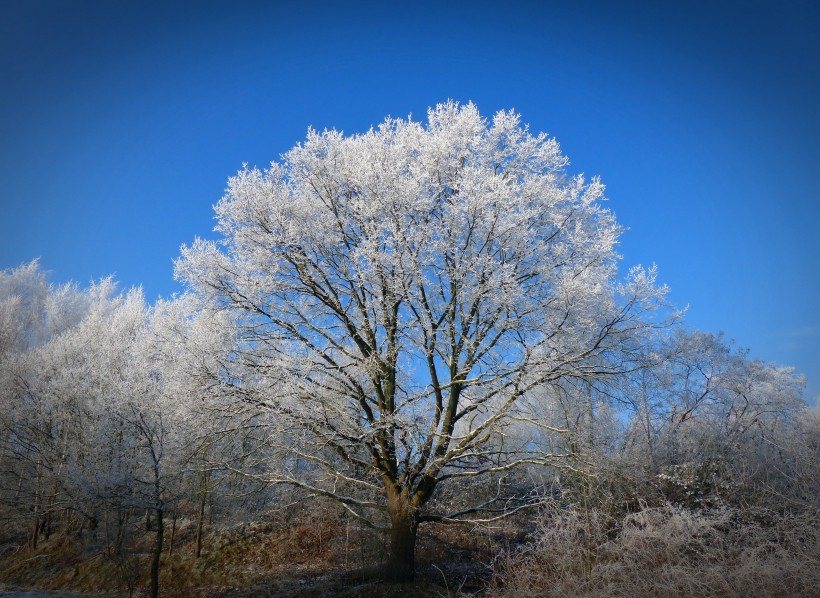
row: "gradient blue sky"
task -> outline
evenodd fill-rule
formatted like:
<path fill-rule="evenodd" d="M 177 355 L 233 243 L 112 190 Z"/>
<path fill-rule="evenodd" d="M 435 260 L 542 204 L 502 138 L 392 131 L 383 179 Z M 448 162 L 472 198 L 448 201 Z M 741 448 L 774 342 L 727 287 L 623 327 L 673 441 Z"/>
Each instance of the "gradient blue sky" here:
<path fill-rule="evenodd" d="M 600 175 L 608 187 L 609 206 L 628 229 L 621 240 L 624 265 L 657 263 L 677 305 L 689 305 L 689 327 L 724 332 L 759 358 L 794 365 L 808 376 L 808 400 L 820 395 L 820 313 L 818 159 L 820 155 L 820 4 L 809 1 L 686 2 L 674 7 L 664 2 L 412 2 L 155 2 L 0 0 L 0 269 L 39 257 L 56 280 L 88 281 L 113 273 L 123 286 L 142 285 L 149 300 L 181 290 L 172 278 L 172 260 L 195 235 L 213 236 L 212 206 L 242 162 L 264 166 L 302 139 L 308 126 L 362 132 L 388 115 L 423 118 L 427 107 L 445 100 L 473 101 L 487 117 L 501 108 L 516 108 L 533 129 L 555 135 L 572 162 L 571 171 Z"/>

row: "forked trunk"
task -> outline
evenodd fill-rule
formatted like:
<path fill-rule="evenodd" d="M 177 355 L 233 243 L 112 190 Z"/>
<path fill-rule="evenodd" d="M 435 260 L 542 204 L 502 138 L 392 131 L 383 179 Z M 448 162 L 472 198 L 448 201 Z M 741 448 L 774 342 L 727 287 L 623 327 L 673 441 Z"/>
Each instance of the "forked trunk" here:
<path fill-rule="evenodd" d="M 387 580 L 401 582 L 412 581 L 415 573 L 415 550 L 418 526 L 418 511 L 410 502 L 405 492 L 400 493 L 389 493 L 388 502 L 388 510 L 391 520 L 390 543 L 390 550 L 385 573 Z"/>

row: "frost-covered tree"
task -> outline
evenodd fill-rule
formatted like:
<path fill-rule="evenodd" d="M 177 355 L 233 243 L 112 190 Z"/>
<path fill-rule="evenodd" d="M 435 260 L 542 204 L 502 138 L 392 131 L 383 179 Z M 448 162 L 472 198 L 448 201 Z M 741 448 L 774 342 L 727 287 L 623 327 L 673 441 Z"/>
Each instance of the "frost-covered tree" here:
<path fill-rule="evenodd" d="M 35 547 L 41 528 L 48 535 L 52 510 L 65 497 L 60 494 L 59 474 L 62 470 L 65 438 L 59 435 L 61 412 L 41 390 L 47 373 L 43 359 L 48 345 L 85 316 L 91 303 L 91 292 L 80 291 L 74 284 L 52 285 L 36 260 L 15 268 L 0 272 L 0 480 L 0 504 L 11 510 L 4 515 L 13 520 L 29 519 L 32 523 L 30 542 Z M 95 292 L 103 287 L 95 286 Z"/>
<path fill-rule="evenodd" d="M 196 532 L 195 556 L 201 555 L 206 499 L 218 481 L 214 479 L 213 473 L 216 468 L 224 473 L 224 463 L 230 463 L 229 455 L 242 453 L 231 450 L 230 444 L 234 437 L 223 424 L 231 417 L 220 409 L 219 399 L 229 386 L 222 383 L 227 371 L 223 362 L 232 349 L 232 328 L 224 313 L 216 313 L 201 309 L 200 301 L 189 293 L 170 300 L 159 300 L 152 310 L 150 321 L 150 342 L 153 362 L 162 381 L 161 388 L 165 404 L 173 407 L 175 436 L 185 439 L 184 445 L 177 446 L 176 460 L 184 465 L 186 477 L 193 488 L 190 499 L 196 503 L 198 512 Z"/>
<path fill-rule="evenodd" d="M 531 134 L 515 113 L 501 111 L 488 123 L 473 105 L 447 103 L 430 110 L 427 124 L 394 118 L 362 135 L 309 131 L 307 138 L 264 171 L 246 168 L 231 179 L 225 197 L 215 206 L 221 242 L 198 240 L 183 249 L 175 274 L 218 309 L 233 312 L 240 337 L 231 356 L 237 374 L 226 378 L 240 402 L 259 415 L 253 425 L 275 426 L 283 458 L 269 462 L 266 479 L 337 499 L 355 515 L 378 523 L 380 512 L 389 515 L 391 545 L 388 571 L 399 579 L 413 576 L 417 526 L 423 521 L 451 521 L 481 512 L 494 516 L 528 504 L 525 498 L 503 494 L 455 513 L 433 510 L 431 499 L 439 486 L 452 480 L 502 472 L 527 463 L 554 462 L 561 455 L 546 454 L 531 442 L 504 443 L 510 425 L 535 424 L 530 404 L 535 390 L 567 380 L 598 380 L 632 369 L 648 333 L 662 323 L 654 310 L 663 302 L 665 289 L 656 285 L 654 270 L 632 269 L 624 280 L 618 280 L 616 244 L 621 229 L 603 203 L 604 185 L 566 174 L 567 161 L 554 138 Z"/>
<path fill-rule="evenodd" d="M 795 414 L 806 406 L 801 397 L 805 380 L 794 369 L 750 358 L 748 350 L 738 349 L 721 334 L 690 332 L 678 329 L 657 348 L 655 364 L 636 375 L 624 378 L 625 387 L 620 391 L 624 401 L 630 405 L 633 416 L 630 433 L 633 441 L 643 443 L 653 452 L 683 450 L 708 455 L 713 451 L 706 440 L 732 446 L 757 431 L 771 431 L 779 426 L 791 424 Z M 691 447 L 679 446 L 677 439 L 686 437 Z M 702 435 L 698 439 L 692 435 L 696 429 Z M 673 459 L 684 457 L 666 456 Z"/>
<path fill-rule="evenodd" d="M 123 548 L 136 513 L 146 513 L 156 535 L 150 565 L 151 596 L 157 596 L 159 560 L 164 540 L 164 517 L 167 506 L 176 495 L 183 449 L 187 444 L 184 407 L 166 390 L 172 387 L 173 370 L 166 361 L 167 353 L 154 325 L 154 310 L 147 306 L 139 289 L 115 295 L 113 282 L 106 281 L 88 290 L 91 301 L 88 312 L 80 322 L 42 346 L 36 354 L 40 374 L 31 383 L 31 397 L 47 408 L 51 418 L 39 418 L 47 427 L 60 462 L 48 469 L 58 473 L 56 481 L 64 498 L 63 505 L 83 513 L 93 529 L 103 523 L 106 540 L 115 554 Z"/>
<path fill-rule="evenodd" d="M 719 480 L 726 486 L 722 496 L 751 503 L 765 493 L 781 493 L 780 500 L 791 492 L 787 487 L 793 485 L 787 478 L 792 449 L 785 446 L 794 444 L 795 427 L 807 415 L 806 404 L 802 399 L 805 380 L 793 369 L 751 358 L 748 351 L 737 348 L 720 334 L 676 330 L 659 349 L 659 360 L 654 366 L 624 379 L 627 386 L 622 395 L 632 408 L 626 440 L 633 463 L 642 462 L 653 475 L 667 470 L 688 472 L 680 479 L 701 477 L 706 487 Z"/>

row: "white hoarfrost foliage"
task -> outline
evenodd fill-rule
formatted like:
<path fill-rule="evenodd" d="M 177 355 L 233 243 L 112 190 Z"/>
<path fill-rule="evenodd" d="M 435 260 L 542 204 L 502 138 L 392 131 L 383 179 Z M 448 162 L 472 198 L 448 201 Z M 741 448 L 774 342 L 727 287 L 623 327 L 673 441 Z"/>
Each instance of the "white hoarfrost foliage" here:
<path fill-rule="evenodd" d="M 239 331 L 234 357 L 237 396 L 258 411 L 267 410 L 287 434 L 284 450 L 295 458 L 270 464 L 269 479 L 300 485 L 316 493 L 334 496 L 360 515 L 402 496 L 412 517 L 422 520 L 450 515 L 422 510 L 440 480 L 496 472 L 548 457 L 527 444 L 501 448 L 505 429 L 520 418 L 518 404 L 537 389 L 567 380 L 597 380 L 629 370 L 653 330 L 668 323 L 658 311 L 667 289 L 655 283 L 655 270 L 632 269 L 626 281 L 616 280 L 618 226 L 612 213 L 603 207 L 604 189 L 599 180 L 566 175 L 567 160 L 554 139 L 530 133 L 514 112 L 500 112 L 488 123 L 473 106 L 449 102 L 429 111 L 427 124 L 393 118 L 362 135 L 345 136 L 336 131 L 314 132 L 266 170 L 245 168 L 230 180 L 226 194 L 215 208 L 221 242 L 197 240 L 183 249 L 175 273 L 214 308 L 231 313 Z M 290 466 L 298 462 L 315 474 L 311 480 Z"/>
<path fill-rule="evenodd" d="M 199 472 L 211 469 L 216 459 L 210 457 L 211 453 L 220 453 L 224 461 L 231 452 L 221 441 L 220 432 L 225 432 L 217 425 L 229 420 L 234 411 L 224 409 L 225 402 L 220 400 L 226 392 L 231 390 L 229 367 L 234 338 L 232 324 L 226 313 L 203 310 L 198 300 L 189 293 L 170 300 L 160 300 L 153 308 L 149 325 L 150 331 L 152 358 L 161 377 L 161 390 L 166 404 L 173 414 L 175 435 L 185 439 L 180 456 L 187 464 L 187 468 Z"/>
<path fill-rule="evenodd" d="M 87 309 L 88 297 L 73 284 L 51 285 L 47 280 L 47 274 L 40 267 L 38 259 L 15 268 L 0 272 L 0 357 L 20 354 L 39 345 L 78 322 Z"/>
<path fill-rule="evenodd" d="M 118 294 L 115 283 L 108 277 L 81 291 L 75 285 L 51 286 L 35 261 L 0 276 L 0 313 L 15 313 L 15 324 L 22 321 L 20 329 L 11 328 L 9 349 L 0 357 L 0 402 L 0 457 L 2 482 L 0 496 L 4 516 L 16 523 L 28 520 L 37 532 L 32 532 L 32 543 L 58 513 L 72 512 L 86 517 L 94 526 L 111 512 L 123 513 L 136 509 L 159 510 L 176 493 L 175 484 L 186 456 L 190 429 L 181 424 L 188 420 L 188 403 L 174 399 L 174 372 L 163 356 L 169 353 L 151 323 L 160 318 L 146 305 L 140 289 Z"/>
<path fill-rule="evenodd" d="M 50 410 L 49 416 L 40 415 L 41 421 L 50 427 L 55 456 L 63 473 L 62 488 L 75 500 L 85 501 L 87 507 L 96 501 L 119 506 L 153 506 L 157 500 L 154 491 L 146 481 L 154 477 L 156 465 L 162 460 L 167 426 L 157 385 L 159 378 L 152 373 L 146 326 L 149 311 L 139 290 L 123 295 L 114 295 L 115 287 L 109 280 L 104 280 L 87 291 L 90 303 L 86 315 L 77 325 L 53 338 L 29 356 L 37 368 L 37 375 L 29 378 L 27 395 L 31 404 L 41 405 Z"/>
<path fill-rule="evenodd" d="M 61 409 L 51 399 L 59 393 L 41 393 L 50 370 L 43 358 L 49 351 L 48 347 L 85 317 L 93 302 L 90 293 L 81 291 L 73 284 L 57 286 L 50 284 L 38 261 L 34 261 L 0 273 L 0 462 L 2 466 L 2 486 L 9 491 L 0 493 L 0 499 L 4 504 L 11 498 L 26 511 L 36 514 L 44 508 L 41 498 L 46 484 L 45 478 L 55 471 L 62 472 L 65 438 L 57 421 Z M 63 360 L 68 375 L 74 375 L 68 360 Z M 57 483 L 52 478 L 48 484 Z"/>

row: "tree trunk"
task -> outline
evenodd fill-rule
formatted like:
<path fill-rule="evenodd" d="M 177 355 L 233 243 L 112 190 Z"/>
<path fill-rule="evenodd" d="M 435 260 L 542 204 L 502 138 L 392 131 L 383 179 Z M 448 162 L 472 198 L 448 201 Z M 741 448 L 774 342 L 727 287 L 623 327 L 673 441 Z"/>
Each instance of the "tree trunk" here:
<path fill-rule="evenodd" d="M 126 509 L 119 509 L 118 512 L 116 537 L 114 543 L 114 554 L 119 555 L 122 553 L 125 537 L 127 524 L 130 518 L 130 512 Z"/>
<path fill-rule="evenodd" d="M 195 547 L 195 558 L 200 559 L 202 547 L 202 539 L 205 510 L 208 486 L 208 482 L 210 477 L 210 470 L 203 472 L 201 480 L 199 511 L 197 525 Z"/>
<path fill-rule="evenodd" d="M 29 544 L 32 551 L 37 549 L 38 545 L 39 529 L 40 520 L 39 519 L 39 515 L 36 509 L 38 509 L 35 502 L 35 507 L 33 524 L 31 533 L 30 535 Z"/>
<path fill-rule="evenodd" d="M 163 518 L 163 511 L 161 507 L 156 510 L 156 539 L 154 549 L 152 556 L 150 571 L 150 598 L 158 598 L 159 580 L 159 572 L 161 555 L 163 546 L 163 533 L 164 529 Z"/>
<path fill-rule="evenodd" d="M 172 523 L 171 532 L 168 544 L 168 557 L 171 557 L 173 554 L 173 550 L 175 537 L 177 518 L 177 512 L 178 511 L 174 510 L 172 519 Z"/>
<path fill-rule="evenodd" d="M 411 503 L 406 491 L 400 492 L 388 490 L 388 511 L 391 519 L 390 542 L 390 550 L 385 574 L 388 580 L 396 582 L 405 582 L 413 580 L 415 572 L 415 550 L 418 526 L 418 511 Z"/>
<path fill-rule="evenodd" d="M 42 493 L 40 488 L 41 468 L 41 461 L 38 457 L 36 480 L 34 489 L 33 506 L 33 525 L 29 542 L 31 550 L 36 550 L 38 546 L 38 540 L 40 528 L 40 507 L 41 495 Z"/>
<path fill-rule="evenodd" d="M 45 520 L 43 526 L 44 530 L 43 532 L 45 541 L 48 541 L 52 532 L 52 516 L 51 503 L 46 511 Z"/>
<path fill-rule="evenodd" d="M 15 506 L 19 505 L 19 501 L 22 489 L 23 482 L 25 478 L 24 472 L 21 467 L 21 471 L 19 476 L 16 490 L 13 503 Z"/>

